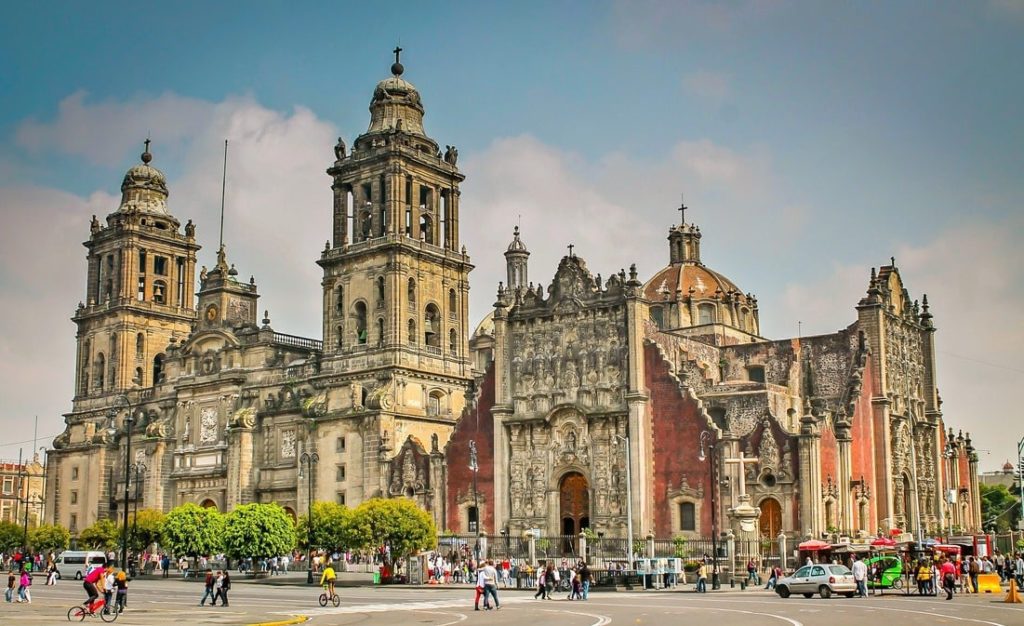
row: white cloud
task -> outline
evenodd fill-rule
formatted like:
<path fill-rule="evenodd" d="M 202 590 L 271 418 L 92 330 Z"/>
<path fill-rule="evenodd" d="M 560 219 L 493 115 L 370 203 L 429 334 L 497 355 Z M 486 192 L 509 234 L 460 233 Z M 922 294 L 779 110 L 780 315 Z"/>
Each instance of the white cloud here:
<path fill-rule="evenodd" d="M 705 99 L 714 104 L 722 104 L 731 94 L 731 79 L 728 74 L 703 70 L 689 74 L 684 78 L 683 83 L 688 92 Z"/>
<path fill-rule="evenodd" d="M 259 307 L 270 309 L 275 330 L 320 336 L 320 269 L 314 262 L 330 233 L 331 197 L 329 177 L 323 172 L 332 160 L 332 149 L 337 133 L 335 127 L 302 108 L 286 113 L 267 109 L 249 98 L 232 98 L 216 103 L 167 94 L 151 99 L 90 104 L 81 92 L 64 100 L 54 121 L 28 120 L 16 130 L 17 144 L 29 152 L 48 154 L 58 151 L 101 165 L 122 164 L 139 150 L 140 137 L 153 133 L 154 166 L 182 172 L 169 178 L 169 210 L 182 221 L 194 219 L 201 246 L 199 263 L 212 266 L 217 244 L 223 139 L 230 139 L 225 237 L 230 262 L 235 263 L 243 279 L 254 273 L 262 295 Z M 122 171 L 112 167 L 109 179 L 96 182 L 100 189 L 86 198 L 53 189 L 0 187 L 0 205 L 8 222 L 0 232 L 0 304 L 12 331 L 0 336 L 0 393 L 5 399 L 5 409 L 0 415 L 0 427 L 26 434 L 26 417 L 38 412 L 42 436 L 60 431 L 62 412 L 69 410 L 73 379 L 74 327 L 68 320 L 78 301 L 84 298 L 86 263 L 81 242 L 88 238 L 89 215 L 103 216 L 117 209 Z M 0 456 L 6 457 L 17 452 L 3 447 Z"/>
<path fill-rule="evenodd" d="M 732 36 L 738 31 L 758 22 L 785 3 L 781 0 L 738 0 L 727 2 L 708 0 L 618 0 L 613 3 L 611 13 L 611 27 L 619 44 L 631 48 L 644 48 L 685 45 L 690 38 L 717 35 Z"/>
<path fill-rule="evenodd" d="M 943 232 L 922 245 L 899 244 L 894 255 L 904 281 L 914 300 L 927 293 L 937 330 L 938 380 L 947 426 L 971 432 L 976 447 L 987 452 L 981 454 L 982 469 L 994 469 L 1014 453 L 1013 442 L 1006 437 L 1007 408 L 1017 404 L 1012 396 L 1020 374 L 1019 356 L 1024 350 L 1024 331 L 1018 322 L 1024 303 L 1024 253 L 1016 239 L 1024 229 L 1024 219 L 1018 218 L 996 223 L 973 217 L 972 221 Z M 791 283 L 784 289 L 782 316 L 803 321 L 805 334 L 831 332 L 856 320 L 855 303 L 866 293 L 869 264 L 887 264 L 889 259 L 865 259 L 865 265 L 838 265 L 820 282 Z"/>

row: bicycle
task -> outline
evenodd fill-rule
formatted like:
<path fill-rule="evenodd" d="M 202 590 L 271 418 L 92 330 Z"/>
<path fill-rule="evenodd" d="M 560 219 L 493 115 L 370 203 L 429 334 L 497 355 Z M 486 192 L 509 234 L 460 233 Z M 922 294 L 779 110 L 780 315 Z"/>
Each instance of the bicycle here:
<path fill-rule="evenodd" d="M 320 594 L 319 599 L 319 603 L 321 607 L 326 607 L 329 601 L 332 603 L 334 607 L 338 607 L 340 604 L 340 598 L 335 591 L 329 598 L 327 591 L 328 591 L 328 584 L 323 585 L 324 592 Z"/>
<path fill-rule="evenodd" d="M 77 605 L 70 608 L 67 613 L 67 617 L 69 621 L 84 621 L 86 616 L 99 617 L 105 622 L 114 622 L 120 613 L 115 608 L 111 608 L 108 612 L 104 610 L 105 606 L 104 598 L 100 598 L 88 606 Z"/>

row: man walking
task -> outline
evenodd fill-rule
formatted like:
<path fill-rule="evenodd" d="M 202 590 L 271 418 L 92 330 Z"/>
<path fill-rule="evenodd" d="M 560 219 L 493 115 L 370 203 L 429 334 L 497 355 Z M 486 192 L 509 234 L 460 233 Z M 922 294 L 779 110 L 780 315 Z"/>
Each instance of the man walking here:
<path fill-rule="evenodd" d="M 215 579 L 212 570 L 206 569 L 205 586 L 205 590 L 200 602 L 200 606 L 204 606 L 207 598 L 210 598 L 213 604 L 216 598 L 214 590 Z"/>
<path fill-rule="evenodd" d="M 956 567 L 950 559 L 945 559 L 942 564 L 940 571 L 942 579 L 942 585 L 947 595 L 946 600 L 952 600 L 955 581 Z"/>
<path fill-rule="evenodd" d="M 588 600 L 592 574 L 586 562 L 581 561 L 579 572 L 579 576 L 582 583 L 582 600 Z"/>
<path fill-rule="evenodd" d="M 485 584 L 484 589 L 484 598 L 485 608 L 487 608 L 488 601 L 488 597 L 492 598 L 494 604 L 493 608 L 496 610 L 500 609 L 500 605 L 497 594 L 497 589 L 498 575 L 493 560 L 488 559 L 485 566 L 482 570 Z"/>
<path fill-rule="evenodd" d="M 866 597 L 867 595 L 866 583 L 867 575 L 867 565 L 860 559 L 858 555 L 854 555 L 854 560 L 852 569 L 857 588 L 857 595 L 860 597 Z"/>
<path fill-rule="evenodd" d="M 707 575 L 707 562 L 702 561 L 698 569 L 698 578 L 695 591 L 701 593 L 706 593 Z"/>

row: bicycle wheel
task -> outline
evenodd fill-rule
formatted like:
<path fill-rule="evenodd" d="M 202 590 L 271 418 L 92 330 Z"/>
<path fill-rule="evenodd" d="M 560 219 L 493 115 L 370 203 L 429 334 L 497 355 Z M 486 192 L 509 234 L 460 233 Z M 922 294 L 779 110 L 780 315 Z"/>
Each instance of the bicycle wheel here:
<path fill-rule="evenodd" d="M 114 622 L 117 618 L 119 614 L 115 607 L 110 607 L 109 611 L 104 610 L 99 613 L 101 619 L 105 622 Z M 104 607 L 105 610 L 108 607 Z"/>
<path fill-rule="evenodd" d="M 332 596 L 332 601 L 333 605 L 335 608 L 339 607 L 340 603 L 340 598 L 341 597 L 336 594 Z"/>
<path fill-rule="evenodd" d="M 326 607 L 328 600 L 327 594 L 326 593 L 322 593 L 319 597 L 319 605 L 322 607 Z"/>
<path fill-rule="evenodd" d="M 68 621 L 83 621 L 86 615 L 86 611 L 80 606 L 76 606 L 69 609 L 67 613 Z"/>

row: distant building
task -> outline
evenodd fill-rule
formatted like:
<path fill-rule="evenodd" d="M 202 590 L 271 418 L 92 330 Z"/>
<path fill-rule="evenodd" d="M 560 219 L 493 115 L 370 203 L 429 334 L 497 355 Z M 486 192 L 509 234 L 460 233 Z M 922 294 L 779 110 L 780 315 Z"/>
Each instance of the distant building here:
<path fill-rule="evenodd" d="M 1019 489 L 1019 476 L 1012 463 L 1007 461 L 1000 470 L 982 473 L 979 476 L 980 484 L 992 486 L 998 485 L 1002 485 L 1013 491 Z"/>
<path fill-rule="evenodd" d="M 45 467 L 36 455 L 30 462 L 0 461 L 0 520 L 16 523 L 21 526 L 27 518 L 30 527 L 37 525 L 43 517 L 43 506 L 45 499 Z"/>

